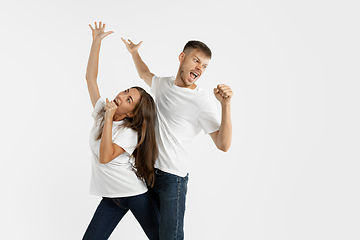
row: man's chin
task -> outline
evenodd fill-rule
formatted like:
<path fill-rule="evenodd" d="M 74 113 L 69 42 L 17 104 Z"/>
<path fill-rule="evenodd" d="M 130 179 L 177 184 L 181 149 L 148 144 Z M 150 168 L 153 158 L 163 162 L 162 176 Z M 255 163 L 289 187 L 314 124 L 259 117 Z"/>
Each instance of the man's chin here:
<path fill-rule="evenodd" d="M 186 79 L 185 83 L 186 81 L 186 85 L 190 86 L 194 84 L 195 82 L 195 80 L 191 79 Z"/>
<path fill-rule="evenodd" d="M 190 80 L 186 78 L 184 79 L 185 78 L 181 78 L 182 82 L 184 85 L 184 87 L 189 88 L 193 88 L 191 89 L 195 88 L 192 86 L 195 86 L 196 88 L 195 80 Z"/>

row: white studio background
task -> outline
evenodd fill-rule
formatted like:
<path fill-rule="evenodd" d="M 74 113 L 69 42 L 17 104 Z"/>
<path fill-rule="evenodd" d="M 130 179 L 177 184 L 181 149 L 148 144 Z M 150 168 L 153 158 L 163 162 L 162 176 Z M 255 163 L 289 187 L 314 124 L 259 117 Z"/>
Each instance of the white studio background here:
<path fill-rule="evenodd" d="M 360 61 L 359 8 L 356 1 L 317 0 L 289 1 L 273 1 L 259 0 L 249 1 L 68 1 L 30 1 L 2 0 L 0 4 L 1 35 L 0 39 L 1 93 L 1 130 L 2 134 L 0 180 L 1 198 L 0 202 L 1 224 L 0 239 L 81 239 L 101 197 L 89 196 L 90 164 L 89 133 L 92 125 L 91 106 L 84 77 L 91 44 L 91 31 L 87 24 L 99 21 L 106 23 L 106 29 L 115 31 L 102 42 L 98 82 L 102 96 L 111 98 L 124 89 L 136 84 L 150 90 L 138 77 L 131 58 L 120 38 L 130 38 L 135 42 L 144 41 L 140 49 L 141 56 L 155 75 L 166 76 L 177 74 L 178 56 L 187 40 L 196 39 L 206 42 L 213 51 L 213 58 L 204 76 L 198 81 L 198 85 L 209 91 L 219 83 L 225 83 L 231 86 L 234 92 L 232 103 L 233 140 L 231 149 L 226 153 L 217 150 L 209 137 L 201 133 L 195 140 L 191 151 L 192 157 L 185 225 L 185 239 L 244 239 L 248 240 L 359 239 L 360 210 L 359 181 L 359 65 Z M 117 227 L 110 239 L 147 239 L 130 212 Z"/>

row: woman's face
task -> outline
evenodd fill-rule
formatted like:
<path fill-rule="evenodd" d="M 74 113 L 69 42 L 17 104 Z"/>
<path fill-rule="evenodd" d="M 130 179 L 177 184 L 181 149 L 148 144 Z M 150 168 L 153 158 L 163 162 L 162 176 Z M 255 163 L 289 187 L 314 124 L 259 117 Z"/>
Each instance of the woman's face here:
<path fill-rule="evenodd" d="M 117 95 L 113 101 L 114 101 L 117 106 L 118 106 L 116 110 L 115 115 L 118 115 L 126 117 L 133 117 L 132 113 L 136 105 L 139 103 L 140 99 L 140 95 L 139 91 L 135 88 L 131 88 L 121 92 Z"/>

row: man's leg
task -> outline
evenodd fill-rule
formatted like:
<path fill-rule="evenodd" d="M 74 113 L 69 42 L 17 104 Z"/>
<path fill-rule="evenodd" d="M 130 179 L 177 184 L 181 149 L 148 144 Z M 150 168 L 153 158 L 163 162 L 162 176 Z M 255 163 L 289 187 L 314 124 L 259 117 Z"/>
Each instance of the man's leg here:
<path fill-rule="evenodd" d="M 172 174 L 167 173 L 157 169 L 155 172 L 156 174 L 155 183 L 153 189 L 151 189 L 159 205 L 160 213 L 160 240 L 179 240 L 184 239 L 184 219 L 186 196 L 187 190 L 188 176 L 184 177 L 180 177 Z"/>

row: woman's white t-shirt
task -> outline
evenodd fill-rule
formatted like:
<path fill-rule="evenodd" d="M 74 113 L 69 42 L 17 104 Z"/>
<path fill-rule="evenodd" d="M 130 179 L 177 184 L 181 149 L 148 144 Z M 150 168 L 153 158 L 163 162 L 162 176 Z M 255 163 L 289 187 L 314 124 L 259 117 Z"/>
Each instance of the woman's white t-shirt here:
<path fill-rule="evenodd" d="M 90 144 L 92 155 L 92 168 L 90 188 L 90 194 L 113 198 L 133 196 L 145 193 L 147 191 L 147 187 L 144 181 L 138 179 L 132 168 L 133 164 L 133 156 L 131 155 L 135 149 L 138 137 L 136 131 L 129 128 L 118 128 L 124 121 L 113 121 L 112 138 L 113 142 L 125 150 L 125 152 L 108 163 L 103 165 L 99 161 L 100 140 L 96 140 L 99 132 L 99 123 L 96 118 L 100 110 L 104 108 L 105 104 L 104 99 L 100 98 L 96 104 L 92 115 L 95 119 L 93 128 L 91 132 L 90 140 Z"/>

